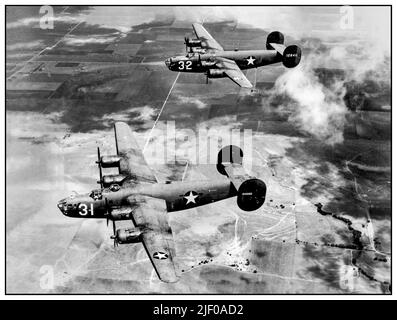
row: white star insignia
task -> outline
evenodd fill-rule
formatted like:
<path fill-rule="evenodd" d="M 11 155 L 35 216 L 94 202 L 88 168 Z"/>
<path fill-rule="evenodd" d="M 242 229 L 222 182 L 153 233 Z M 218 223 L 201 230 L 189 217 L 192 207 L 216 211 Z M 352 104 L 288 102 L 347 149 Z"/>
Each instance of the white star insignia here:
<path fill-rule="evenodd" d="M 253 57 L 251 56 L 245 60 L 247 60 L 247 65 L 251 65 L 250 64 L 254 65 L 254 61 L 257 60 Z"/>
<path fill-rule="evenodd" d="M 184 196 L 184 197 L 187 201 L 187 203 L 185 204 L 193 203 L 195 204 L 196 203 L 195 198 L 199 197 L 197 196 L 199 195 L 194 195 L 192 191 L 191 190 L 188 196 Z"/>
<path fill-rule="evenodd" d="M 153 255 L 154 258 L 156 259 L 163 260 L 168 258 L 168 255 L 166 253 L 162 252 L 155 252 Z"/>

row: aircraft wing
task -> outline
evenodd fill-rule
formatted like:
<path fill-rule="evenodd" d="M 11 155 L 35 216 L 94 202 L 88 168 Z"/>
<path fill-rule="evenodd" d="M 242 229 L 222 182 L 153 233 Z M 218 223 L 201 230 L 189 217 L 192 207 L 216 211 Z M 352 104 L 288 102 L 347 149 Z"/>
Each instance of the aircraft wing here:
<path fill-rule="evenodd" d="M 236 63 L 232 60 L 224 58 L 217 58 L 218 60 L 216 66 L 221 69 L 225 70 L 226 75 L 233 81 L 240 86 L 244 88 L 251 88 L 253 87 L 249 80 L 247 79 L 241 70 Z"/>
<path fill-rule="evenodd" d="M 224 50 L 220 44 L 216 41 L 202 25 L 198 23 L 195 23 L 192 25 L 195 33 L 198 39 L 200 39 L 202 43 L 202 48 L 211 50 L 224 51 Z"/>
<path fill-rule="evenodd" d="M 164 200 L 143 196 L 134 196 L 129 198 L 131 205 L 134 209 L 133 216 L 133 221 L 135 225 L 143 230 L 142 241 L 143 245 L 158 276 L 163 282 L 174 282 L 178 281 L 180 275 L 177 267 L 174 261 L 175 254 L 174 239 L 173 241 L 172 231 L 168 223 L 168 218 L 166 204 Z"/>
<path fill-rule="evenodd" d="M 127 177 L 123 185 L 128 184 L 135 184 L 143 182 L 152 183 L 156 183 L 157 179 L 147 164 L 142 152 L 134 137 L 130 128 L 125 122 L 116 122 L 114 126 L 117 153 L 120 158 L 119 172 Z"/>

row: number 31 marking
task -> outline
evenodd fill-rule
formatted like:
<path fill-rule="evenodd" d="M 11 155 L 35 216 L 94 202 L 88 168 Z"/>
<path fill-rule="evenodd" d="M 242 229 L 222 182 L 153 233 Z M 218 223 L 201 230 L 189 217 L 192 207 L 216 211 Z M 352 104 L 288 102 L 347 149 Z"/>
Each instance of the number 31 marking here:
<path fill-rule="evenodd" d="M 78 207 L 78 211 L 81 216 L 87 216 L 87 215 L 89 211 L 91 216 L 95 215 L 94 214 L 94 210 L 92 202 L 90 205 L 90 209 L 89 210 L 87 204 L 83 203 L 80 203 Z"/>
<path fill-rule="evenodd" d="M 192 70 L 192 61 L 188 60 L 189 61 L 183 61 L 183 60 L 178 62 L 179 66 L 178 69 L 181 70 Z"/>

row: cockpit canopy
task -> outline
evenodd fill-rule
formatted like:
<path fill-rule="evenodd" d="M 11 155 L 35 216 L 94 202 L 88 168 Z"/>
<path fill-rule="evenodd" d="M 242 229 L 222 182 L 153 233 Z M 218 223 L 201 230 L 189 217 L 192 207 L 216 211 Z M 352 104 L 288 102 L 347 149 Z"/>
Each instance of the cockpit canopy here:
<path fill-rule="evenodd" d="M 97 190 L 93 190 L 90 194 L 89 196 L 93 199 L 95 200 L 99 200 L 102 199 L 102 190 L 100 189 L 95 189 Z"/>

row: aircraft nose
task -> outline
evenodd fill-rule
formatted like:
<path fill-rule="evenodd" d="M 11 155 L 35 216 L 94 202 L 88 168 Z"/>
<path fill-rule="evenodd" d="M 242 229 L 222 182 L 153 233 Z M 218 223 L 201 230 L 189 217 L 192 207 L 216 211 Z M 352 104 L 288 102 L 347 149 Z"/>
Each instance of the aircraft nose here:
<path fill-rule="evenodd" d="M 66 201 L 64 200 L 60 200 L 57 205 L 58 209 L 64 214 L 66 214 Z"/>
<path fill-rule="evenodd" d="M 165 65 L 169 68 L 171 63 L 171 59 L 169 58 L 165 60 Z"/>

